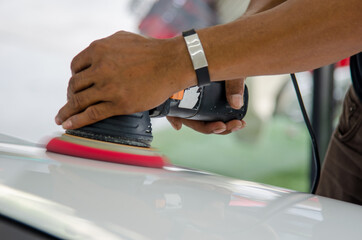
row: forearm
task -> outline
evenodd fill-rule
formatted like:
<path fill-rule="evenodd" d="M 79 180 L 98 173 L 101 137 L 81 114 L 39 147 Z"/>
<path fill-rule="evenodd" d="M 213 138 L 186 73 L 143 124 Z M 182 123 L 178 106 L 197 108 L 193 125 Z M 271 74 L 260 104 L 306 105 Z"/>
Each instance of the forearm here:
<path fill-rule="evenodd" d="M 244 76 L 279 74 L 309 70 L 334 62 L 354 54 L 362 50 L 362 29 L 361 22 L 362 2 L 358 0 L 348 0 L 344 1 L 334 0 L 289 0 L 267 11 L 251 16 L 243 18 L 231 23 L 200 30 L 198 32 L 208 59 L 210 75 L 213 81 L 232 79 Z"/>

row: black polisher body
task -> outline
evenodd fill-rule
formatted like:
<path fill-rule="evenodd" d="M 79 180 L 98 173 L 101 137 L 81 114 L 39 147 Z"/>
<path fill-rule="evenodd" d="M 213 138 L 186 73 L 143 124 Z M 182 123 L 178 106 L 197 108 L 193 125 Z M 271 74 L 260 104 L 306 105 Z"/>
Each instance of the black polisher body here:
<path fill-rule="evenodd" d="M 227 122 L 234 119 L 242 120 L 247 112 L 248 100 L 248 90 L 246 86 L 244 92 L 244 106 L 240 109 L 234 109 L 227 103 L 225 92 L 225 82 L 213 82 L 210 85 L 198 88 L 198 87 L 187 89 L 184 91 L 193 91 L 189 100 L 187 96 L 180 100 L 169 99 L 164 103 L 154 109 L 144 112 L 127 115 L 114 116 L 90 125 L 74 130 L 67 130 L 66 133 L 77 136 L 92 139 L 108 142 L 134 146 L 149 148 L 153 138 L 150 117 L 158 117 L 171 116 L 196 120 L 207 121 L 220 121 Z M 193 104 L 184 104 L 184 101 Z"/>
<path fill-rule="evenodd" d="M 67 130 L 66 133 L 72 135 L 108 142 L 115 143 L 148 148 L 153 140 L 151 123 L 148 111 L 144 112 L 128 115 L 114 116 L 84 127 L 78 129 L 72 130 Z"/>

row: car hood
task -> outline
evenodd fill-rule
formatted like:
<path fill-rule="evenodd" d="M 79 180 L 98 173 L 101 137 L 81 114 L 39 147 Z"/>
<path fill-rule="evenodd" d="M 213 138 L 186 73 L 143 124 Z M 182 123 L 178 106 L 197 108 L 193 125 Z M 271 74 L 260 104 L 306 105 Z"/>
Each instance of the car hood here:
<path fill-rule="evenodd" d="M 361 235 L 362 207 L 305 193 L 301 193 L 257 183 L 239 180 L 199 171 L 177 167 L 168 167 L 157 169 L 131 166 L 84 159 L 47 152 L 43 146 L 26 142 L 0 134 L 0 213 L 4 215 L 61 238 L 72 239 L 206 239 L 249 239 L 253 240 L 266 239 L 359 239 Z"/>

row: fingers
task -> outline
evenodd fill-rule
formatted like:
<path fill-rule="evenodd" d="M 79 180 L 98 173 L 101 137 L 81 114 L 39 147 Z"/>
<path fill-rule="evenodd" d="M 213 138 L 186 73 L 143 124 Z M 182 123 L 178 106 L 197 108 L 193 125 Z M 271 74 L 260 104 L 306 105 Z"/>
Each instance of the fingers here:
<path fill-rule="evenodd" d="M 166 117 L 167 119 L 170 123 L 172 127 L 176 130 L 180 130 L 182 126 L 182 120 L 180 118 L 174 117 L 170 117 L 168 116 Z"/>
<path fill-rule="evenodd" d="M 75 94 L 70 94 L 69 97 L 68 101 L 59 111 L 55 119 L 56 123 L 59 125 L 61 124 L 71 116 L 80 112 L 84 111 L 87 107 L 92 105 L 100 101 L 101 97 L 98 91 L 94 88 L 90 88 Z"/>
<path fill-rule="evenodd" d="M 72 76 L 69 81 L 67 93 L 68 98 L 69 100 L 70 95 L 81 91 L 87 88 L 88 88 L 94 84 L 93 78 L 91 72 L 93 71 L 89 69 L 87 69 Z"/>
<path fill-rule="evenodd" d="M 84 111 L 79 113 L 72 116 L 62 123 L 63 128 L 66 129 L 75 129 L 100 121 L 109 117 L 112 116 L 110 109 L 112 104 L 109 102 L 102 102 L 100 103 L 89 107 Z"/>
<path fill-rule="evenodd" d="M 71 69 L 72 75 L 73 75 L 82 71 L 90 67 L 92 63 L 92 60 L 90 52 L 90 47 L 88 47 L 77 55 L 77 56 L 74 57 L 71 63 Z"/>
<path fill-rule="evenodd" d="M 221 134 L 225 135 L 223 134 L 228 134 L 234 132 L 235 132 L 242 129 L 246 126 L 246 122 L 243 120 L 239 121 L 241 120 L 233 120 L 231 121 L 230 121 L 226 123 L 227 129 L 226 131 Z"/>
<path fill-rule="evenodd" d="M 184 119 L 179 118 L 175 117 L 167 117 L 167 118 L 173 127 L 177 130 L 181 129 L 182 124 L 186 125 L 194 130 L 204 134 L 213 134 L 211 133 L 224 135 L 227 134 L 237 131 L 245 127 L 246 125 L 245 121 L 235 120 L 230 121 L 226 123 L 220 122 L 222 121 L 216 122 L 206 122 L 194 120 Z"/>
<path fill-rule="evenodd" d="M 176 117 L 170 117 L 168 116 L 167 118 L 169 122 L 170 122 L 174 129 L 179 130 L 181 129 L 182 125 L 183 124 L 201 133 L 207 134 L 224 132 L 226 129 L 226 125 L 222 122 L 211 122 L 209 123 L 201 121 L 193 120 L 183 119 Z"/>
<path fill-rule="evenodd" d="M 208 134 L 214 133 L 219 134 L 224 132 L 225 130 L 226 132 L 226 124 L 222 122 L 206 122 L 194 120 L 182 119 L 182 123 L 187 126 L 201 133 Z"/>
<path fill-rule="evenodd" d="M 235 109 L 239 109 L 244 105 L 243 98 L 245 83 L 245 78 L 240 78 L 242 79 L 238 79 L 225 81 L 226 95 L 228 101 L 231 107 Z"/>

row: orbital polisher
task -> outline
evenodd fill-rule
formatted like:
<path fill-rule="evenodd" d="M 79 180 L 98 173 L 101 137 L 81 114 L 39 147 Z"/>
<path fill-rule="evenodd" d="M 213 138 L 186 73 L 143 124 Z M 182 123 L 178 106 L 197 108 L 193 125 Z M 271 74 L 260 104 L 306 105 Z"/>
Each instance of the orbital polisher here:
<path fill-rule="evenodd" d="M 127 115 L 114 116 L 90 125 L 74 130 L 68 130 L 62 136 L 51 139 L 46 148 L 49 151 L 68 155 L 104 161 L 148 167 L 161 168 L 166 165 L 170 164 L 166 157 L 161 154 L 151 147 L 151 143 L 153 138 L 150 118 L 170 116 L 188 119 L 206 121 L 220 121 L 227 122 L 235 119 L 242 120 L 247 112 L 248 100 L 248 90 L 246 86 L 244 92 L 244 106 L 240 109 L 233 109 L 228 103 L 226 99 L 225 88 L 225 82 L 214 82 L 206 86 L 199 87 L 197 86 L 189 88 L 175 94 L 162 104 L 155 108 L 144 112 Z"/>

